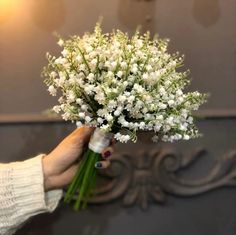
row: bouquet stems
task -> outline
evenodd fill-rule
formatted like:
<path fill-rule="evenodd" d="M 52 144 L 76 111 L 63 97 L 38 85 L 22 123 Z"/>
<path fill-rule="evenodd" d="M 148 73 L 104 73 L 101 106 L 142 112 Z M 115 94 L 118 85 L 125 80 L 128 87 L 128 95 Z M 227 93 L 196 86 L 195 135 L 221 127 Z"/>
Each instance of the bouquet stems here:
<path fill-rule="evenodd" d="M 81 163 L 75 176 L 66 193 L 64 200 L 65 203 L 69 203 L 73 200 L 75 195 L 77 195 L 76 201 L 74 205 L 74 209 L 78 211 L 79 210 L 86 208 L 88 200 L 92 195 L 96 186 L 97 170 L 95 167 L 95 163 L 101 160 L 101 151 L 110 144 L 111 134 L 102 132 L 101 130 L 97 128 L 94 133 L 90 141 L 89 146 L 82 159 Z"/>

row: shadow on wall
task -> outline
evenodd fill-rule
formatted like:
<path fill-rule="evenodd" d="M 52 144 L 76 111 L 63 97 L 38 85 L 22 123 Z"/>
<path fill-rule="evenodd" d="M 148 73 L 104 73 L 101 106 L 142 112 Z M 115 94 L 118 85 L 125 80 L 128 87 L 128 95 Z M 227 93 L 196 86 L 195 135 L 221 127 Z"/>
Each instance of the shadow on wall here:
<path fill-rule="evenodd" d="M 120 19 L 129 29 L 134 30 L 136 29 L 138 25 L 141 25 L 143 31 L 147 31 L 148 30 L 152 32 L 154 28 L 155 24 L 154 25 L 155 19 L 154 20 L 155 12 L 155 8 L 156 0 L 120 0 L 119 3 L 118 12 L 118 16 Z"/>
<path fill-rule="evenodd" d="M 219 0 L 194 0 L 193 11 L 193 15 L 196 22 L 204 27 L 209 27 L 215 24 L 216 24 L 220 17 L 220 9 Z"/>
<path fill-rule="evenodd" d="M 32 17 L 33 21 L 40 29 L 51 32 L 61 27 L 64 23 L 66 19 L 66 9 L 65 2 L 62 0 L 49 0 L 51 1 L 45 0 L 34 0 L 32 6 Z"/>

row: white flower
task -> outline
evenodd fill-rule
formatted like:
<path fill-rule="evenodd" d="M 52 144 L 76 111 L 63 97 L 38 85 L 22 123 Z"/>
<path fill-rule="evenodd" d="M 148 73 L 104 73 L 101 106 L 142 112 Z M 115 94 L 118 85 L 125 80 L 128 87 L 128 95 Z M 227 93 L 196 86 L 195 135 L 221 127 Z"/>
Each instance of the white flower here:
<path fill-rule="evenodd" d="M 97 112 L 97 114 L 101 117 L 105 117 L 108 113 L 107 109 L 103 108 L 105 109 L 99 109 Z"/>
<path fill-rule="evenodd" d="M 80 56 L 79 54 L 76 58 L 77 62 L 80 63 L 83 61 L 81 54 Z"/>
<path fill-rule="evenodd" d="M 121 78 L 123 74 L 123 71 L 118 71 L 117 74 L 117 76 Z"/>
<path fill-rule="evenodd" d="M 147 73 L 144 73 L 142 77 L 143 77 L 144 80 L 147 80 L 149 77 Z"/>
<path fill-rule="evenodd" d="M 175 101 L 173 100 L 169 100 L 168 103 L 168 104 L 171 108 L 175 103 Z"/>
<path fill-rule="evenodd" d="M 133 95 L 132 95 L 127 98 L 127 99 L 129 103 L 131 103 L 135 100 L 135 96 Z"/>
<path fill-rule="evenodd" d="M 158 107 L 160 108 L 158 109 L 166 109 L 167 107 L 167 105 L 163 103 L 159 103 Z"/>
<path fill-rule="evenodd" d="M 111 108 L 111 110 L 117 106 L 117 102 L 113 100 L 109 101 L 109 102 L 107 106 L 110 110 Z"/>
<path fill-rule="evenodd" d="M 76 125 L 78 128 L 82 126 L 84 124 L 82 122 L 78 121 L 77 120 Z"/>
<path fill-rule="evenodd" d="M 143 41 L 141 39 L 137 39 L 139 40 L 136 40 L 135 45 L 140 48 L 141 47 L 143 46 Z"/>
<path fill-rule="evenodd" d="M 121 112 L 118 110 L 117 109 L 114 113 L 115 116 L 119 116 Z"/>
<path fill-rule="evenodd" d="M 103 125 L 99 128 L 105 131 L 109 131 L 110 129 L 110 125 L 108 124 L 104 125 Z"/>
<path fill-rule="evenodd" d="M 88 80 L 90 81 L 94 81 L 95 75 L 92 73 L 90 73 L 87 77 Z"/>
<path fill-rule="evenodd" d="M 140 100 L 139 99 L 136 103 L 136 107 L 142 108 L 144 106 L 144 102 Z"/>
<path fill-rule="evenodd" d="M 88 123 L 93 119 L 89 116 L 85 116 L 85 121 Z"/>
<path fill-rule="evenodd" d="M 64 49 L 61 53 L 65 58 L 69 53 L 70 52 L 66 49 Z"/>
<path fill-rule="evenodd" d="M 62 104 L 64 103 L 64 97 L 60 97 L 58 100 L 59 103 Z"/>
<path fill-rule="evenodd" d="M 93 85 L 87 85 L 84 89 L 87 94 L 92 94 L 94 91 L 95 86 Z"/>
<path fill-rule="evenodd" d="M 81 110 L 86 111 L 88 110 L 88 105 L 84 104 L 81 106 Z"/>
<path fill-rule="evenodd" d="M 166 123 L 170 125 L 171 127 L 174 123 L 174 119 L 173 116 L 171 116 L 166 119 Z"/>
<path fill-rule="evenodd" d="M 127 49 L 130 50 L 133 48 L 132 45 L 127 45 Z"/>
<path fill-rule="evenodd" d="M 128 81 L 124 81 L 123 84 L 123 85 L 125 89 L 128 85 L 129 84 Z"/>
<path fill-rule="evenodd" d="M 77 104 L 81 105 L 83 102 L 84 101 L 80 98 L 77 98 L 76 101 Z"/>
<path fill-rule="evenodd" d="M 76 101 L 76 96 L 73 91 L 69 91 L 68 98 L 68 102 L 71 103 Z"/>
<path fill-rule="evenodd" d="M 146 122 L 140 122 L 139 127 L 141 130 L 144 130 L 146 126 L 145 123 Z"/>
<path fill-rule="evenodd" d="M 182 103 L 184 100 L 184 98 L 182 97 L 178 97 L 177 99 L 179 103 Z"/>
<path fill-rule="evenodd" d="M 96 66 L 97 64 L 97 59 L 93 59 L 91 62 L 92 67 L 93 66 Z"/>
<path fill-rule="evenodd" d="M 99 117 L 97 119 L 98 123 L 102 124 L 104 121 L 104 119 Z"/>
<path fill-rule="evenodd" d="M 81 112 L 78 114 L 80 118 L 85 118 L 85 113 L 83 112 Z"/>
<path fill-rule="evenodd" d="M 138 84 L 134 84 L 133 88 L 139 93 L 143 93 L 144 92 L 144 88 L 140 85 Z"/>
<path fill-rule="evenodd" d="M 163 120 L 163 115 L 158 115 L 157 117 L 156 115 L 156 120 L 160 120 L 159 121 Z"/>
<path fill-rule="evenodd" d="M 157 132 L 161 129 L 162 125 L 161 124 L 157 124 L 155 125 L 154 126 L 154 131 Z"/>
<path fill-rule="evenodd" d="M 122 95 L 119 95 L 117 100 L 122 103 L 125 101 L 126 101 L 127 97 L 126 99 L 126 96 Z"/>
<path fill-rule="evenodd" d="M 191 117 L 188 117 L 187 121 L 191 124 L 193 123 L 193 117 L 189 116 Z"/>
<path fill-rule="evenodd" d="M 105 117 L 108 122 L 112 121 L 113 120 L 113 116 L 109 114 L 108 113 Z"/>
<path fill-rule="evenodd" d="M 84 64 L 79 64 L 79 70 L 81 71 L 85 71 L 86 69 L 86 65 Z"/>
<path fill-rule="evenodd" d="M 123 60 L 120 64 L 121 68 L 125 69 L 127 67 L 127 63 L 124 61 Z"/>
<path fill-rule="evenodd" d="M 177 97 L 178 96 L 182 96 L 183 94 L 182 90 L 178 89 L 176 92 Z"/>
<path fill-rule="evenodd" d="M 110 65 L 112 69 L 115 69 L 117 65 L 117 63 L 118 62 L 114 61 L 113 62 L 112 61 Z"/>
<path fill-rule="evenodd" d="M 47 54 L 49 64 L 45 69 L 43 73 L 46 78 L 45 83 L 47 84 L 49 93 L 54 96 L 58 93 L 60 96 L 58 100 L 59 104 L 53 107 L 54 111 L 61 112 L 64 119 L 76 122 L 78 126 L 84 124 L 102 129 L 106 132 L 113 130 L 115 124 L 119 126 L 115 138 L 122 142 L 126 142 L 132 138 L 135 142 L 137 130 L 155 131 L 154 140 L 156 141 L 163 140 L 172 142 L 181 139 L 190 139 L 198 136 L 198 133 L 194 127 L 192 115 L 192 111 L 198 109 L 200 104 L 204 102 L 205 97 L 198 92 L 183 92 L 184 87 L 187 82 L 187 72 L 179 71 L 178 67 L 183 61 L 183 57 L 178 57 L 167 52 L 168 41 L 159 39 L 151 40 L 147 34 L 141 35 L 138 32 L 132 39 L 126 34 L 119 31 L 115 31 L 111 34 L 103 34 L 100 26 L 96 26 L 95 32 L 90 34 L 86 33 L 83 37 L 72 37 L 68 40 L 59 39 L 58 44 L 62 47 L 61 55 L 57 57 Z"/>
<path fill-rule="evenodd" d="M 103 92 L 99 93 L 98 93 L 94 96 L 95 100 L 97 100 L 99 104 L 103 104 L 105 100 L 105 96 Z"/>
<path fill-rule="evenodd" d="M 146 68 L 147 71 L 149 71 L 153 69 L 151 65 L 147 65 Z"/>
<path fill-rule="evenodd" d="M 86 51 L 88 54 L 93 51 L 93 50 L 92 46 L 89 46 L 89 45 L 85 47 Z"/>
<path fill-rule="evenodd" d="M 187 128 L 186 124 L 182 124 L 179 126 L 179 130 L 184 131 L 188 130 L 187 129 Z"/>
<path fill-rule="evenodd" d="M 148 111 L 148 108 L 144 107 L 142 110 L 143 115 L 144 114 L 148 113 L 149 109 Z M 153 107 L 151 107 L 152 105 L 151 103 L 150 108 L 151 111 Z"/>
<path fill-rule="evenodd" d="M 180 140 L 182 137 L 182 135 L 177 133 L 176 135 L 175 133 L 175 140 Z"/>
<path fill-rule="evenodd" d="M 69 120 L 70 116 L 70 113 L 64 112 L 66 113 L 62 114 L 62 118 L 66 121 Z"/>
<path fill-rule="evenodd" d="M 59 39 L 58 44 L 59 46 L 63 46 L 64 42 L 62 39 Z"/>
<path fill-rule="evenodd" d="M 162 87 L 160 87 L 159 91 L 161 95 L 164 95 L 166 92 L 164 88 Z"/>
<path fill-rule="evenodd" d="M 53 79 L 55 79 L 57 75 L 57 73 L 53 71 L 50 73 L 50 77 Z"/>
<path fill-rule="evenodd" d="M 135 74 L 138 72 L 138 67 L 137 66 L 133 66 L 131 69 L 131 71 L 134 75 Z"/>
<path fill-rule="evenodd" d="M 53 96 L 56 96 L 57 92 L 56 88 L 52 85 L 48 87 L 48 89 L 49 93 Z"/>
<path fill-rule="evenodd" d="M 123 135 L 119 133 L 118 133 L 114 135 L 114 138 L 123 143 L 129 142 L 127 141 L 130 140 L 130 136 L 128 135 Z"/>
<path fill-rule="evenodd" d="M 190 138 L 190 136 L 186 134 L 183 136 L 184 141 L 185 140 L 189 140 Z"/>
<path fill-rule="evenodd" d="M 154 142 L 158 142 L 159 141 L 159 137 L 156 135 L 155 134 L 152 138 L 153 143 Z"/>
<path fill-rule="evenodd" d="M 66 58 L 62 58 L 60 57 L 56 59 L 55 62 L 55 63 L 61 65 L 59 64 L 64 65 L 68 62 Z"/>
<path fill-rule="evenodd" d="M 53 107 L 53 111 L 57 113 L 59 113 L 61 110 L 61 106 L 59 105 L 57 105 Z"/>

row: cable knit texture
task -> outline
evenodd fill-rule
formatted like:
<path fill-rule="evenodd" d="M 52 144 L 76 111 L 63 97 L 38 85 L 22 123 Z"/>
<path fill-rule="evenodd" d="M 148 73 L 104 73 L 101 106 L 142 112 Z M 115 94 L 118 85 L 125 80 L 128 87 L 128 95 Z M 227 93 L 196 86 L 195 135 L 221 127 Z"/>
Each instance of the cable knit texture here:
<path fill-rule="evenodd" d="M 36 157 L 22 162 L 18 162 L 6 164 L 0 164 L 0 235 L 9 235 L 14 234 L 16 230 L 20 228 L 24 222 L 34 215 L 46 212 L 52 212 L 57 206 L 60 199 L 62 195 L 62 190 L 53 190 L 46 193 L 44 191 L 44 181 L 42 164 L 42 160 L 43 154 Z"/>

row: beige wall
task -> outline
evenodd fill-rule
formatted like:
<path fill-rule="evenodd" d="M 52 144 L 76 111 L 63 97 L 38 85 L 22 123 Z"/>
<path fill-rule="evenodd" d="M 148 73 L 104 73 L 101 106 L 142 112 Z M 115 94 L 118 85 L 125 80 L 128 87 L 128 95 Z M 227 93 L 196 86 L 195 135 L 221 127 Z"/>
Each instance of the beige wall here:
<path fill-rule="evenodd" d="M 51 106 L 54 100 L 49 97 L 40 75 L 41 69 L 46 62 L 45 57 L 45 51 L 58 52 L 52 31 L 56 31 L 65 36 L 72 34 L 81 34 L 85 31 L 92 29 L 99 16 L 104 16 L 103 26 L 105 31 L 109 31 L 113 28 L 119 28 L 126 31 L 131 31 L 135 29 L 137 24 L 141 24 L 152 32 L 171 39 L 171 51 L 178 50 L 186 55 L 186 66 L 192 70 L 192 88 L 210 92 L 212 96 L 205 108 L 235 108 L 236 94 L 236 46 L 235 42 L 236 34 L 236 0 L 151 0 L 147 1 L 136 0 L 39 0 L 0 0 L 0 113 L 18 113 L 39 112 Z"/>

